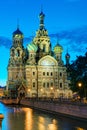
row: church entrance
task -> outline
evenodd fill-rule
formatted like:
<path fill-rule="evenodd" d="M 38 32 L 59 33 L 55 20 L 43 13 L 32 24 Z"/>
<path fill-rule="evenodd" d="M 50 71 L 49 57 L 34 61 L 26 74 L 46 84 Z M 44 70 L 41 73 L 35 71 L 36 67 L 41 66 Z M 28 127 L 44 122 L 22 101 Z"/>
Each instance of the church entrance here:
<path fill-rule="evenodd" d="M 22 97 L 20 98 L 25 97 L 25 92 L 26 91 L 22 90 L 18 92 L 18 97 Z"/>

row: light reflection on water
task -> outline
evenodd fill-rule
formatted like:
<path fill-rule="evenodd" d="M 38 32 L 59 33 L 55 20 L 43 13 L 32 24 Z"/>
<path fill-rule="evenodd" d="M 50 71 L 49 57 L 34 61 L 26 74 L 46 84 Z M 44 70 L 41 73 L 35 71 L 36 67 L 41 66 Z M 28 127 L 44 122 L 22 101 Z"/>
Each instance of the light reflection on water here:
<path fill-rule="evenodd" d="M 87 130 L 79 127 L 78 127 L 75 129 L 80 130 Z"/>
<path fill-rule="evenodd" d="M 33 110 L 28 108 L 21 108 L 25 113 L 25 121 L 24 119 L 25 129 L 23 130 L 32 130 L 33 124 L 33 116 L 32 118 L 33 114 Z"/>
<path fill-rule="evenodd" d="M 9 107 L 11 106 L 6 106 L 0 103 L 0 113 L 4 114 L 4 118 L 5 117 L 2 122 L 2 129 L 0 130 L 87 130 L 87 122 L 78 121 L 73 119 L 66 118 L 61 116 L 62 117 L 55 115 L 57 116 L 55 116 L 51 114 L 44 113 L 40 111 L 38 111 L 25 107 L 19 107 L 15 106 Z"/>

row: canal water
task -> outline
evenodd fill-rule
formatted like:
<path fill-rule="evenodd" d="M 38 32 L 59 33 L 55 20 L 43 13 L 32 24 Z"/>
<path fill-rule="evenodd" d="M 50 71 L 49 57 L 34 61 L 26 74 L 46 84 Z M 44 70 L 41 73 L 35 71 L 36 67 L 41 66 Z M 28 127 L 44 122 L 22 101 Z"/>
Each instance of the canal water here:
<path fill-rule="evenodd" d="M 79 121 L 74 119 L 68 118 L 62 116 L 54 115 L 46 113 L 39 111 L 26 107 L 10 106 L 5 106 L 4 104 L 0 103 L 0 113 L 4 114 L 4 118 L 2 122 L 2 126 L 0 126 L 0 129 L 3 130 L 87 130 L 87 122 L 83 121 Z"/>

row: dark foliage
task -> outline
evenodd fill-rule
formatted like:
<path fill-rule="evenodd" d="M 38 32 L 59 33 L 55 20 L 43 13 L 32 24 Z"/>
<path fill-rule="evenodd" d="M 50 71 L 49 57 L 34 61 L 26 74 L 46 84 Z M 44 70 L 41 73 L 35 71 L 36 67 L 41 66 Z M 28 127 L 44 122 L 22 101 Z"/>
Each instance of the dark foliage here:
<path fill-rule="evenodd" d="M 87 54 L 86 52 L 85 56 L 78 56 L 76 60 L 68 67 L 67 71 L 70 75 L 71 81 L 71 88 L 73 91 L 74 92 L 78 92 L 81 97 L 87 97 Z M 79 84 L 80 82 L 80 86 Z"/>

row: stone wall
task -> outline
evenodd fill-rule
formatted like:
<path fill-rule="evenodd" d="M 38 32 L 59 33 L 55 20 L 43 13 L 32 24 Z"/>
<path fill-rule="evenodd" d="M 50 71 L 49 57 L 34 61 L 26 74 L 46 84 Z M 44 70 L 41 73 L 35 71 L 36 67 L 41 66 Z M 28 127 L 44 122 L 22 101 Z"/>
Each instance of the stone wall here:
<path fill-rule="evenodd" d="M 58 102 L 49 102 L 45 101 L 47 102 L 43 101 L 39 101 L 35 100 L 37 101 L 31 100 L 23 100 L 22 99 L 21 104 L 26 105 L 30 107 L 36 108 L 41 110 L 50 112 L 51 113 L 56 113 L 63 114 L 69 116 L 77 117 L 78 118 L 87 119 L 87 104 L 76 103 L 72 103 L 60 102 L 56 103 Z"/>
<path fill-rule="evenodd" d="M 58 114 L 56 113 L 61 114 L 67 116 L 74 117 L 85 120 L 87 120 L 87 104 L 79 102 L 64 101 L 60 101 L 56 100 L 58 101 L 48 100 L 39 100 L 33 99 L 35 100 L 31 99 L 22 99 L 20 103 L 22 105 L 38 109 L 43 111 L 47 111 L 47 112 L 55 114 L 55 113 Z M 4 100 L 0 100 L 0 102 L 1 102 L 7 105 L 13 104 L 17 104 L 18 106 L 18 100 L 16 99 L 2 99 Z"/>

